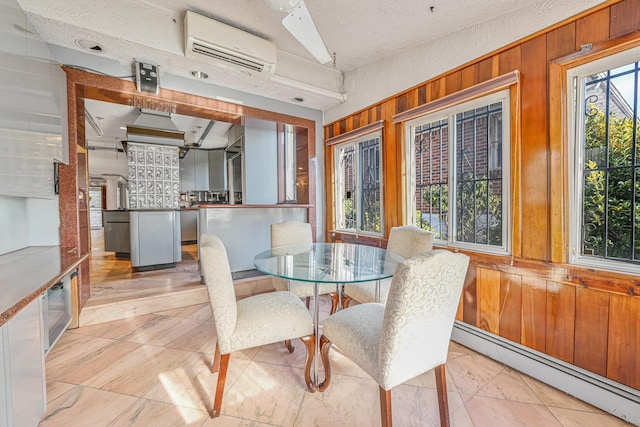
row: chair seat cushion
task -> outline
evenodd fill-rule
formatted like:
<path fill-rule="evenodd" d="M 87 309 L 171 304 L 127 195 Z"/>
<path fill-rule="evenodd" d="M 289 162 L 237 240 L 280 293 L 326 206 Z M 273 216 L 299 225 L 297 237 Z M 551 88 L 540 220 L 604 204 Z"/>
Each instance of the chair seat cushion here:
<path fill-rule="evenodd" d="M 313 297 L 314 293 L 314 283 L 291 280 L 290 283 L 290 291 L 298 297 L 300 298 L 309 297 Z M 336 284 L 330 283 L 320 283 L 319 286 L 318 295 L 324 295 L 333 292 L 337 292 L 337 288 Z M 287 280 L 277 277 L 273 277 L 273 284 L 275 289 L 279 291 L 287 291 Z"/>
<path fill-rule="evenodd" d="M 384 316 L 385 306 L 380 303 L 359 304 L 340 311 L 326 318 L 323 324 L 323 335 L 327 338 L 347 357 L 353 361 L 374 379 L 378 380 L 378 358 L 382 325 Z"/>
<path fill-rule="evenodd" d="M 344 288 L 344 293 L 353 299 L 361 303 L 379 302 L 384 304 L 387 300 L 391 283 L 391 277 L 386 279 L 380 280 L 379 291 L 380 301 L 376 300 L 375 296 L 376 282 L 369 282 L 346 284 Z"/>
<path fill-rule="evenodd" d="M 300 337 L 308 335 L 313 335 L 314 331 L 311 315 L 301 300 L 290 292 L 274 292 L 248 297 L 237 302 L 237 323 L 230 341 L 231 348 L 227 350 L 222 348 L 219 350 L 224 354 L 239 350 Z"/>

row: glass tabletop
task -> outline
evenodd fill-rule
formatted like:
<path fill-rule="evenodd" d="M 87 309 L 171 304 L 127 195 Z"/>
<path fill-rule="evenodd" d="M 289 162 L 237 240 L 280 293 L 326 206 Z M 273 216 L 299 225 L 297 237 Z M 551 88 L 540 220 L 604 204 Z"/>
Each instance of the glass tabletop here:
<path fill-rule="evenodd" d="M 403 256 L 375 247 L 357 244 L 339 243 L 315 243 L 311 244 L 283 246 L 265 250 L 254 257 L 254 266 L 263 273 L 292 280 L 321 283 L 348 283 L 373 281 L 387 278 L 392 276 L 398 263 L 404 260 Z"/>

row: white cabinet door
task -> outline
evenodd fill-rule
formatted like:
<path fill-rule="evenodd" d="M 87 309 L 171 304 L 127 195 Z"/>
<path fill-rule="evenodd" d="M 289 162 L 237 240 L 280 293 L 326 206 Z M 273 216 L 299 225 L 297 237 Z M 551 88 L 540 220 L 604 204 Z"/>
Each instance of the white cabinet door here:
<path fill-rule="evenodd" d="M 195 152 L 195 161 L 194 159 L 195 167 L 195 191 L 209 191 L 209 158 L 207 150 L 190 150 Z"/>
<path fill-rule="evenodd" d="M 195 150 L 189 150 L 186 154 L 184 158 L 180 160 L 180 191 L 183 192 L 191 191 L 195 190 Z"/>
<path fill-rule="evenodd" d="M 223 191 L 227 189 L 225 181 L 225 153 L 224 149 L 215 149 L 213 150 L 209 150 L 209 189 L 212 191 Z"/>
<path fill-rule="evenodd" d="M 262 120 L 245 118 L 244 139 L 243 167 L 244 173 L 243 204 L 278 204 L 278 167 L 277 134 L 276 123 Z"/>
<path fill-rule="evenodd" d="M 46 408 L 46 382 L 44 361 L 43 334 L 42 299 L 38 298 L 30 303 L 5 325 L 4 336 L 5 380 L 7 397 L 5 397 L 5 402 L 10 402 L 10 420 L 9 425 L 18 426 L 37 426 Z"/>
<path fill-rule="evenodd" d="M 10 426 L 11 406 L 11 401 L 9 400 L 10 382 L 9 384 L 8 369 L 4 366 L 8 366 L 8 362 L 9 360 L 7 355 L 8 351 L 8 336 L 7 332 L 8 328 L 6 324 L 0 327 L 0 427 L 6 427 Z"/>

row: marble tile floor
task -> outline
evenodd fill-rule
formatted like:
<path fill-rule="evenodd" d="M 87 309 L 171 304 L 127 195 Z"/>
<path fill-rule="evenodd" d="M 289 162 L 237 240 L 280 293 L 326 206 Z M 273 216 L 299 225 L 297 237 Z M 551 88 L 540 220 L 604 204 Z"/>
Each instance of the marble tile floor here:
<path fill-rule="evenodd" d="M 168 426 L 252 426 L 379 426 L 378 386 L 361 369 L 332 349 L 331 355 L 334 374 L 331 386 L 323 393 L 306 392 L 303 377 L 304 347 L 298 340 L 294 354 L 289 354 L 281 343 L 233 353 L 231 357 L 221 417 L 209 419 L 217 376 L 209 371 L 215 348 L 215 331 L 209 304 L 196 305 L 68 330 L 46 358 L 48 408 L 40 421 L 40 426 Z M 595 427 L 628 425 L 620 420 L 529 377 L 453 342 L 450 346 L 447 373 L 450 413 L 453 426 L 591 426 Z M 439 426 L 434 374 L 429 372 L 394 389 L 392 395 L 395 426 Z M 329 302 L 322 298 L 322 319 L 328 314 Z"/>
<path fill-rule="evenodd" d="M 66 331 L 46 359 L 48 408 L 41 421 L 41 426 L 303 426 L 379 426 L 378 386 L 360 369 L 336 351 L 332 351 L 334 378 L 325 393 L 307 393 L 303 381 L 304 346 L 297 341 L 295 353 L 290 354 L 279 343 L 232 354 L 221 417 L 213 420 L 208 417 L 215 391 L 216 374 L 211 374 L 209 369 L 215 348 L 215 331 L 209 304 L 184 297 L 192 289 L 205 290 L 199 282 L 196 245 L 183 245 L 183 261 L 173 269 L 134 273 L 128 260 L 121 260 L 103 249 L 102 229 L 92 230 L 91 297 L 82 315 L 94 310 L 102 315 L 94 315 L 89 325 Z M 622 421 L 582 402 L 455 343 L 451 343 L 447 375 L 452 426 L 606 426 L 627 425 Z M 429 372 L 395 389 L 393 393 L 395 426 L 439 426 L 434 374 Z M 265 290 L 265 284 L 253 283 L 251 277 L 244 288 L 235 283 L 238 298 Z M 181 294 L 180 307 L 163 310 L 157 299 L 167 295 L 173 300 Z M 108 306 L 115 307 L 122 319 L 109 321 Z M 322 297 L 322 318 L 328 315 L 329 302 Z M 148 314 L 143 306 L 150 304 L 155 307 Z"/>

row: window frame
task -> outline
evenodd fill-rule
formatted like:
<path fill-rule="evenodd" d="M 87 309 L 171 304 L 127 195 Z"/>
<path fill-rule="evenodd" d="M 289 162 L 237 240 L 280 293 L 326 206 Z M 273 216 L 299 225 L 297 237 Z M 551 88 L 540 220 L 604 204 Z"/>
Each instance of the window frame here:
<path fill-rule="evenodd" d="M 384 203 L 383 168 L 383 141 L 382 130 L 378 129 L 340 142 L 332 145 L 333 155 L 333 171 L 335 179 L 334 192 L 334 198 L 335 220 L 334 228 L 336 231 L 381 237 L 384 235 Z M 361 217 L 360 213 L 362 191 L 356 192 L 357 196 L 354 202 L 354 207 L 356 214 L 356 228 L 342 228 L 341 225 L 344 221 L 344 208 L 341 206 L 342 178 L 339 152 L 350 145 L 354 147 L 354 163 L 356 170 L 356 177 L 357 181 L 356 188 L 362 188 L 362 177 L 360 151 L 360 144 L 375 139 L 379 139 L 378 167 L 379 171 L 376 181 L 379 185 L 380 199 L 380 232 L 375 232 L 361 229 Z"/>
<path fill-rule="evenodd" d="M 438 245 L 484 253 L 500 255 L 511 255 L 513 233 L 511 229 L 513 223 L 512 216 L 511 167 L 511 153 L 513 141 L 511 134 L 511 89 L 507 87 L 491 93 L 485 94 L 475 98 L 462 101 L 404 122 L 407 172 L 406 190 L 407 210 L 406 223 L 416 225 L 415 215 L 416 209 L 416 178 L 415 127 L 439 120 L 447 119 L 449 130 L 448 189 L 456 189 L 457 180 L 456 163 L 457 150 L 456 145 L 457 124 L 455 120 L 455 115 L 473 109 L 491 105 L 497 102 L 502 102 L 502 245 L 498 246 L 486 244 L 456 241 L 457 230 L 456 213 L 456 191 L 449 191 L 448 198 L 448 222 L 450 226 L 447 240 L 436 238 L 433 242 Z"/>
<path fill-rule="evenodd" d="M 640 46 L 635 46 L 623 51 L 613 53 L 576 66 L 566 70 L 566 94 L 568 102 L 566 107 L 567 123 L 567 139 L 568 201 L 568 263 L 583 267 L 635 274 L 640 274 L 640 265 L 629 262 L 620 261 L 581 254 L 582 234 L 584 182 L 583 166 L 585 157 L 585 143 L 582 129 L 584 125 L 585 110 L 584 83 L 587 77 L 597 73 L 617 68 L 631 63 L 640 61 Z"/>

